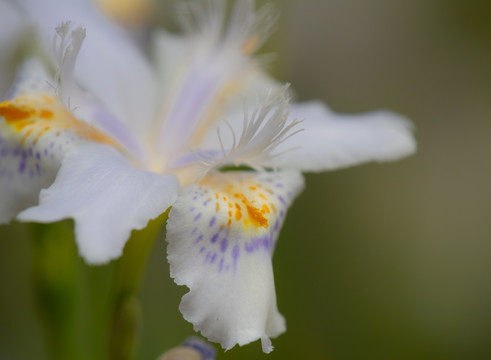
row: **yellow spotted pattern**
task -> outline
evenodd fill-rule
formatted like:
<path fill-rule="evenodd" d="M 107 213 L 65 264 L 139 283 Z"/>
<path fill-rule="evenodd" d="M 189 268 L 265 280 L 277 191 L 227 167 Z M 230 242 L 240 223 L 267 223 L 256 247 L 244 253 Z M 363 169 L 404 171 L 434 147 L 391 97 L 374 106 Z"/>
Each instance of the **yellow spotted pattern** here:
<path fill-rule="evenodd" d="M 226 214 L 228 218 L 222 227 L 231 226 L 233 222 L 240 223 L 246 228 L 267 229 L 270 225 L 270 216 L 276 214 L 276 207 L 274 203 L 277 200 L 271 197 L 274 193 L 271 189 L 254 181 L 253 176 L 248 176 L 238 175 L 234 181 L 230 181 L 231 173 L 226 173 L 207 177 L 202 180 L 199 185 L 213 189 L 213 191 L 205 190 L 210 195 L 207 201 L 215 203 L 215 209 L 216 213 Z"/>

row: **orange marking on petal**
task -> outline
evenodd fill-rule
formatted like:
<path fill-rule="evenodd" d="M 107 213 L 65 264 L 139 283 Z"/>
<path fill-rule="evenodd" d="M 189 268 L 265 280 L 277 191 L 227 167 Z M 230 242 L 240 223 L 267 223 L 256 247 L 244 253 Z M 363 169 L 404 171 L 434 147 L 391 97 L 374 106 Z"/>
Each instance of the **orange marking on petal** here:
<path fill-rule="evenodd" d="M 262 214 L 260 210 L 252 206 L 248 205 L 246 205 L 247 210 L 249 216 L 253 223 L 256 227 L 261 227 L 268 228 L 269 224 L 268 223 L 268 219 Z"/>
<path fill-rule="evenodd" d="M 242 214 L 240 205 L 236 203 L 235 205 L 236 205 L 235 219 L 238 221 L 242 218 Z"/>
<path fill-rule="evenodd" d="M 216 206 L 216 212 L 219 212 L 220 208 L 220 205 L 217 201 Z"/>
<path fill-rule="evenodd" d="M 50 110 L 41 110 L 39 114 L 40 117 L 43 118 L 52 118 L 53 116 L 53 112 Z"/>
<path fill-rule="evenodd" d="M 228 203 L 228 210 L 220 209 L 228 219 L 227 225 L 230 226 L 234 221 L 239 222 L 246 228 L 251 227 L 251 230 L 258 230 L 261 228 L 269 228 L 269 215 L 276 210 L 271 202 L 265 192 L 265 187 L 254 182 L 248 181 L 247 176 L 241 175 L 236 178 L 232 176 L 229 181 L 224 181 L 223 177 L 214 176 L 206 177 L 199 183 L 201 185 L 209 187 L 218 193 L 220 198 L 234 198 L 235 201 L 229 201 L 225 202 L 225 207 Z M 261 187 L 262 193 L 256 192 Z"/>
<path fill-rule="evenodd" d="M 37 143 L 39 139 L 43 134 L 51 129 L 51 127 L 49 126 L 45 126 L 37 135 L 35 140 L 33 141 L 33 145 Z"/>
<path fill-rule="evenodd" d="M 33 128 L 32 128 L 28 130 L 21 139 L 20 142 L 23 146 L 25 142 L 25 141 L 34 130 Z"/>
<path fill-rule="evenodd" d="M 49 104 L 54 104 L 54 98 L 46 94 L 42 94 L 42 96 L 41 96 L 44 102 L 48 103 Z"/>
<path fill-rule="evenodd" d="M 30 117 L 31 113 L 30 109 L 23 106 L 17 106 L 12 104 L 8 100 L 0 104 L 0 116 L 4 117 L 6 122 L 9 124 L 20 120 L 24 120 Z"/>
<path fill-rule="evenodd" d="M 61 130 L 70 130 L 74 132 L 78 135 L 100 143 L 105 143 L 117 148 L 120 148 L 119 144 L 100 130 L 77 118 L 68 110 L 58 98 L 51 97 L 47 94 L 41 94 L 33 96 L 24 96 L 10 101 L 6 101 L 0 104 L 0 116 L 4 117 L 7 124 L 11 125 L 18 133 L 27 127 L 31 127 L 23 136 L 21 141 L 25 141 L 28 136 L 34 131 L 41 128 L 37 135 L 37 139 L 47 131 L 46 126 L 57 129 L 55 136 L 61 135 Z"/>
<path fill-rule="evenodd" d="M 259 42 L 259 37 L 255 34 L 251 36 L 244 41 L 241 47 L 242 52 L 247 55 L 250 54 L 256 50 Z"/>
<path fill-rule="evenodd" d="M 23 121 L 16 122 L 14 126 L 15 130 L 19 132 L 26 127 L 31 125 L 34 124 L 34 121 L 30 120 L 21 120 Z"/>

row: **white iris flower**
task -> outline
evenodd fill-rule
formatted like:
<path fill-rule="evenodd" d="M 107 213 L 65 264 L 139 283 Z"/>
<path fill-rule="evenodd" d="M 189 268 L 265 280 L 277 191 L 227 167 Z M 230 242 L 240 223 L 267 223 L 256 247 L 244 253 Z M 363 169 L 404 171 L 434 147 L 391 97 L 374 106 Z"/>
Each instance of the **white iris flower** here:
<path fill-rule="evenodd" d="M 264 352 L 272 351 L 270 338 L 285 332 L 285 321 L 277 309 L 271 258 L 288 208 L 304 186 L 301 171 L 325 171 L 371 161 L 395 160 L 416 151 L 410 123 L 399 115 L 385 111 L 356 115 L 337 115 L 319 101 L 289 105 L 288 89 L 265 74 L 258 59 L 251 56 L 268 36 L 275 17 L 266 9 L 255 13 L 252 0 L 237 0 L 229 19 L 225 22 L 225 0 L 191 2 L 181 9 L 182 35 L 174 35 L 157 29 L 152 33 L 151 56 L 147 56 L 124 30 L 107 18 L 88 1 L 24 0 L 0 0 L 1 88 L 7 82 L 10 56 L 21 49 L 26 56 L 18 67 L 16 79 L 0 105 L 0 224 L 11 221 L 52 222 L 67 218 L 74 218 L 76 239 L 81 256 L 90 264 L 102 264 L 119 257 L 132 230 L 141 229 L 172 206 L 167 223 L 168 258 L 172 276 L 178 284 L 187 286 L 190 290 L 183 298 L 180 308 L 185 318 L 208 338 L 227 349 L 261 339 Z M 225 166 L 247 166 L 251 171 L 220 171 Z"/>

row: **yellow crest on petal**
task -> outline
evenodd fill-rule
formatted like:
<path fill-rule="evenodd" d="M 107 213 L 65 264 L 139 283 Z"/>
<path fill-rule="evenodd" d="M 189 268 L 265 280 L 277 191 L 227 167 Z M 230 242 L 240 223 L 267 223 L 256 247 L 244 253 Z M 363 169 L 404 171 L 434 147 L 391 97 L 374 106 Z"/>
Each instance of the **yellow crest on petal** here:
<path fill-rule="evenodd" d="M 208 202 L 215 202 L 215 209 L 217 213 L 228 213 L 228 220 L 224 226 L 231 226 L 233 223 L 240 224 L 245 228 L 267 229 L 270 225 L 270 215 L 277 213 L 275 203 L 279 201 L 272 189 L 265 185 L 257 182 L 257 178 L 251 174 L 249 175 L 242 173 L 219 173 L 214 175 L 210 175 L 204 178 L 199 184 L 213 190 L 209 195 Z"/>
<path fill-rule="evenodd" d="M 69 112 L 60 100 L 47 94 L 42 94 L 35 96 L 24 96 L 11 100 L 0 103 L 0 114 L 15 132 L 22 133 L 21 144 L 29 141 L 35 144 L 41 136 L 50 131 L 56 131 L 52 134 L 57 137 L 60 130 L 70 130 L 80 137 L 101 143 L 105 143 L 115 147 L 120 147 L 115 141 L 98 129 L 81 120 L 77 119 L 73 114 Z"/>

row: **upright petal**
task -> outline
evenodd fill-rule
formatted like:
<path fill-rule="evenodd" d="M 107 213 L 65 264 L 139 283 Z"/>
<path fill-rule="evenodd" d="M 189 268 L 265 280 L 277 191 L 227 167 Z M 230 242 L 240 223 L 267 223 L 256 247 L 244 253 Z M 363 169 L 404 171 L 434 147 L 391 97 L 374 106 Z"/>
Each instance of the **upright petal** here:
<path fill-rule="evenodd" d="M 161 154 L 172 154 L 181 155 L 190 148 L 196 148 L 208 129 L 224 112 L 237 105 L 241 107 L 244 94 L 252 91 L 260 96 L 278 85 L 262 72 L 258 62 L 249 57 L 262 43 L 267 36 L 274 21 L 271 10 L 254 12 L 252 0 L 240 0 L 236 2 L 229 22 L 225 26 L 225 0 L 213 0 L 202 4 L 194 2 L 186 3 L 182 12 L 182 24 L 186 31 L 185 35 L 175 36 L 164 33 L 159 34 L 155 41 L 157 58 L 163 77 L 164 93 L 168 94 L 160 118 L 163 124 L 156 134 L 156 142 Z M 167 159 L 167 164 L 159 158 L 161 168 L 172 167 L 172 159 Z"/>
<path fill-rule="evenodd" d="M 78 25 L 83 25 L 87 30 L 87 37 L 78 57 L 75 77 L 80 84 L 102 101 L 115 117 L 121 120 L 135 132 L 143 136 L 153 120 L 154 113 L 156 106 L 156 86 L 154 73 L 143 53 L 132 41 L 126 32 L 108 19 L 88 0 L 69 0 L 65 1 L 51 0 L 17 0 L 24 10 L 27 18 L 38 27 L 40 39 L 46 52 L 51 55 L 54 35 L 54 29 L 62 23 L 70 21 Z"/>
<path fill-rule="evenodd" d="M 88 263 L 98 264 L 107 262 L 120 256 L 132 230 L 139 230 L 144 228 L 150 220 L 162 214 L 177 198 L 178 184 L 175 177 L 159 175 L 133 167 L 120 153 L 109 146 L 94 143 L 72 149 L 66 156 L 54 183 L 47 189 L 41 191 L 39 205 L 28 209 L 19 214 L 18 218 L 23 221 L 50 222 L 72 217 L 75 221 L 75 234 L 80 253 Z"/>
<path fill-rule="evenodd" d="M 179 285 L 185 285 L 191 290 L 183 297 L 180 307 L 185 319 L 194 324 L 195 330 L 200 331 L 211 341 L 218 342 L 227 350 L 237 344 L 243 345 L 261 338 L 263 351 L 270 352 L 272 348 L 269 337 L 275 337 L 285 331 L 285 321 L 277 309 L 271 258 L 287 209 L 303 187 L 303 177 L 297 172 L 256 173 L 244 172 L 226 172 L 208 176 L 198 185 L 184 187 L 177 201 L 170 212 L 167 226 L 168 258 L 171 268 L 171 275 Z"/>

